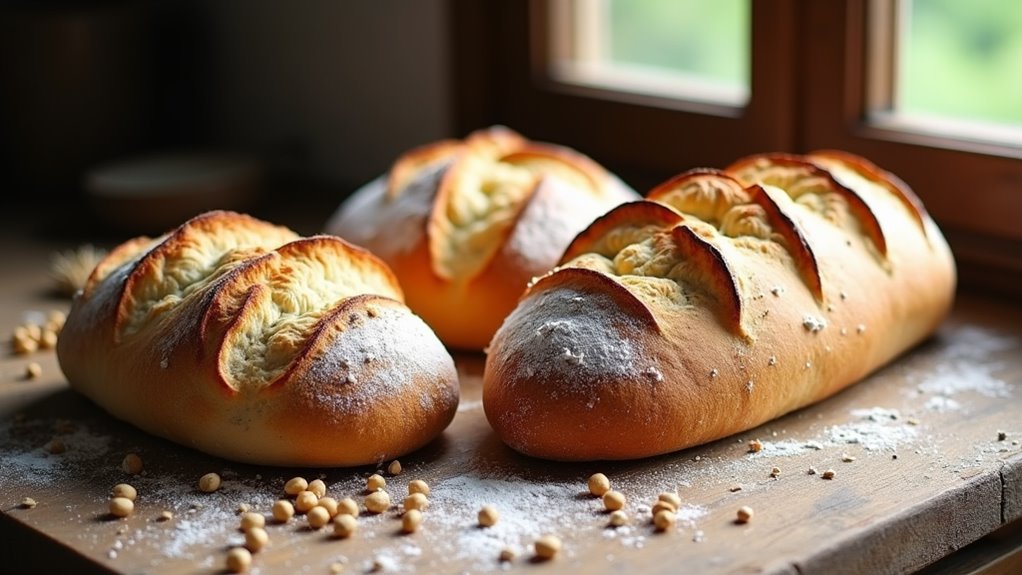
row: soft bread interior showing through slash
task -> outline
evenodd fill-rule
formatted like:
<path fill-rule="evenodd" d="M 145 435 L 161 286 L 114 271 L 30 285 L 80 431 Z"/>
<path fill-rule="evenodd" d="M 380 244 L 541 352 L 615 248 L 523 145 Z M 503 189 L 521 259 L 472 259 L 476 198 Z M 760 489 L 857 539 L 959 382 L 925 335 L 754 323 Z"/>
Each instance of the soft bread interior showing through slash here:
<path fill-rule="evenodd" d="M 496 254 L 522 209 L 542 177 L 557 177 L 577 189 L 590 191 L 599 196 L 604 175 L 601 169 L 589 160 L 565 149 L 532 143 L 506 130 L 492 129 L 475 133 L 460 145 L 444 142 L 413 152 L 393 170 L 388 197 L 391 202 L 404 192 L 404 187 L 420 171 L 432 169 L 443 163 L 450 164 L 442 180 L 429 226 L 430 249 L 434 271 L 439 277 L 454 281 L 468 281 L 481 273 Z"/>
<path fill-rule="evenodd" d="M 226 383 L 236 390 L 257 389 L 269 384 L 284 374 L 313 333 L 323 316 L 334 310 L 343 300 L 362 294 L 377 294 L 401 301 L 402 295 L 391 275 L 380 273 L 378 263 L 337 238 L 317 237 L 286 244 L 267 256 L 254 261 L 250 269 L 231 278 L 232 285 L 223 287 L 223 293 L 242 292 L 246 294 L 239 316 L 224 339 L 221 367 Z"/>

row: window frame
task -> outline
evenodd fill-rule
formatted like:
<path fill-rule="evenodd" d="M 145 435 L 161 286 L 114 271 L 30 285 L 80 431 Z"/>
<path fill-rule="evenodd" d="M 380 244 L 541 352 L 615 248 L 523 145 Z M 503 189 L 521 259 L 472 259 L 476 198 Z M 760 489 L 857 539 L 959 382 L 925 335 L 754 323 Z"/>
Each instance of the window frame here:
<path fill-rule="evenodd" d="M 691 166 L 722 167 L 745 155 L 769 151 L 803 153 L 822 148 L 841 149 L 864 156 L 910 183 L 950 241 L 959 265 L 960 284 L 1013 297 L 1022 296 L 1022 147 L 978 143 L 896 129 L 869 115 L 869 104 L 879 98 L 875 89 L 868 91 L 869 25 L 883 20 L 884 0 L 754 0 L 751 7 L 751 98 L 745 110 L 559 84 L 545 77 L 549 32 L 548 11 L 545 0 L 499 0 L 487 2 L 452 0 L 453 114 L 459 134 L 493 123 L 507 124 L 532 138 L 561 143 L 583 151 L 615 171 L 642 192 Z M 891 68 L 880 71 L 890 84 Z"/>

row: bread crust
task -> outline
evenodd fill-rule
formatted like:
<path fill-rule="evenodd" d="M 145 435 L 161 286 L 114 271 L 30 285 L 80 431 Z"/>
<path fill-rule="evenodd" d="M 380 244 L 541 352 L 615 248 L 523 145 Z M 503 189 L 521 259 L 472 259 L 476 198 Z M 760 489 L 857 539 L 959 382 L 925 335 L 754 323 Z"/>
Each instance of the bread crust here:
<path fill-rule="evenodd" d="M 826 152 L 804 156 L 765 154 L 740 160 L 726 170 L 693 170 L 655 188 L 644 202 L 623 205 L 603 216 L 574 240 L 558 268 L 534 283 L 495 335 L 485 363 L 483 401 L 490 424 L 509 446 L 528 455 L 557 460 L 631 459 L 667 453 L 741 432 L 827 397 L 858 381 L 932 333 L 951 307 L 955 286 L 955 264 L 944 238 L 908 186 L 865 160 L 845 153 Z"/>
<path fill-rule="evenodd" d="M 458 381 L 452 358 L 432 331 L 401 302 L 402 293 L 389 269 L 373 255 L 332 236 L 301 238 L 288 230 L 235 213 L 213 212 L 196 217 L 162 238 L 131 240 L 113 251 L 75 300 L 57 345 L 58 360 L 71 386 L 114 415 L 149 432 L 211 454 L 246 463 L 295 466 L 349 466 L 381 462 L 415 450 L 438 436 L 453 418 L 458 400 Z"/>
<path fill-rule="evenodd" d="M 325 227 L 325 233 L 337 235 L 372 251 L 391 266 L 405 290 L 409 307 L 422 317 L 449 347 L 473 350 L 484 349 L 503 319 L 512 310 L 529 280 L 551 269 L 574 236 L 600 214 L 625 201 L 639 199 L 638 195 L 587 157 L 567 148 L 531 142 L 507 128 L 497 127 L 475 132 L 462 142 L 446 140 L 411 151 L 399 158 L 386 177 L 370 182 L 342 204 Z"/>

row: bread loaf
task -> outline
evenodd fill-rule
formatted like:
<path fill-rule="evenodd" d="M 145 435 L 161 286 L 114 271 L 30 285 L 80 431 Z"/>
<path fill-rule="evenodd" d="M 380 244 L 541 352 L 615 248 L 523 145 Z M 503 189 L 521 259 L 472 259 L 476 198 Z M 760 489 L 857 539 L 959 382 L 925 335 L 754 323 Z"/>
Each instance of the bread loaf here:
<path fill-rule="evenodd" d="M 954 262 L 943 236 L 906 184 L 863 159 L 846 153 L 826 151 L 803 156 L 772 154 L 744 158 L 723 171 L 695 169 L 652 189 L 647 201 L 624 204 L 596 221 L 570 244 L 558 268 L 534 282 L 493 338 L 485 365 L 483 400 L 486 415 L 501 439 L 524 454 L 559 460 L 631 459 L 674 451 L 744 431 L 829 396 L 867 375 L 930 334 L 949 310 L 955 286 Z"/>
<path fill-rule="evenodd" d="M 442 432 L 452 419 L 458 402 L 458 383 L 453 361 L 433 332 L 401 302 L 402 293 L 389 269 L 373 256 L 330 235 L 302 238 L 287 229 L 235 213 L 211 211 L 154 240 L 140 238 L 121 245 L 96 267 L 83 291 L 77 295 L 57 344 L 59 364 L 71 385 L 112 414 L 154 434 L 220 457 L 251 463 L 296 466 L 350 466 L 384 461 L 421 447 Z"/>
<path fill-rule="evenodd" d="M 365 186 L 343 204 L 326 225 L 324 230 L 370 250 L 390 265 L 404 289 L 408 305 L 428 323 L 448 346 L 476 350 L 484 348 L 503 319 L 513 308 L 529 280 L 554 266 L 572 238 L 595 218 L 624 201 L 639 199 L 638 195 L 590 159 L 566 148 L 532 142 L 505 128 L 497 127 L 471 134 L 465 141 L 443 141 L 406 153 L 393 166 L 388 175 Z"/>

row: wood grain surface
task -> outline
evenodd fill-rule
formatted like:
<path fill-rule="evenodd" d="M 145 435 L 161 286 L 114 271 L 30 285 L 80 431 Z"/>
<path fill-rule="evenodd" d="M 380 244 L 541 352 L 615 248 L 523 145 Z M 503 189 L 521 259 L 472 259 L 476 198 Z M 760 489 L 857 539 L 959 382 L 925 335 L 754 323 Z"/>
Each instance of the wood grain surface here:
<path fill-rule="evenodd" d="M 361 514 L 358 532 L 349 539 L 332 538 L 330 529 L 312 530 L 301 515 L 284 524 L 268 521 L 269 546 L 253 557 L 253 573 L 412 572 L 444 573 L 527 572 L 641 573 L 904 573 L 914 571 L 1022 517 L 1022 307 L 961 296 L 953 314 L 934 337 L 864 381 L 830 399 L 739 436 L 665 456 L 631 462 L 562 464 L 526 458 L 504 447 L 489 428 L 481 407 L 482 355 L 457 356 L 463 393 L 457 418 L 438 441 L 402 459 L 402 473 L 389 475 L 385 466 L 342 469 L 288 469 L 246 466 L 214 458 L 148 435 L 115 420 L 68 388 L 51 350 L 24 356 L 5 350 L 0 359 L 0 551 L 10 572 L 222 573 L 228 548 L 242 543 L 237 510 L 243 504 L 267 515 L 290 477 L 323 478 L 332 497 L 364 499 L 366 477 L 380 471 L 396 506 L 382 515 Z M 33 312 L 69 308 L 69 302 L 47 295 L 47 245 L 31 245 L 2 251 L 4 276 L 0 283 L 0 332 L 9 334 Z M 611 529 L 600 500 L 586 493 L 586 478 L 601 471 L 626 498 L 630 525 Z M 421 528 L 413 534 L 400 533 L 401 505 L 411 479 L 425 479 L 433 488 Z M 650 506 L 663 491 L 677 491 L 682 501 L 677 526 L 658 533 L 650 522 Z M 125 481 L 139 490 L 134 513 L 123 520 L 108 513 L 110 488 Z M 551 561 L 536 560 L 532 543 L 546 533 L 562 539 L 562 551 Z M 484 503 L 496 506 L 501 517 L 492 528 L 479 527 L 475 514 Z M 221 474 L 224 485 L 214 494 L 198 491 L 198 478 L 209 471 Z M 126 453 L 138 453 L 144 461 L 144 474 L 131 476 L 119 468 Z M 740 505 L 753 507 L 754 517 L 745 525 L 733 521 Z M 38 380 L 23 377 L 30 361 L 43 368 Z M 514 560 L 502 564 L 497 557 L 504 547 L 516 552 Z M 55 439 L 65 444 L 63 453 L 51 453 L 47 446 Z M 38 503 L 29 509 L 20 504 L 28 496 Z M 762 444 L 760 452 L 749 451 L 754 438 Z"/>

